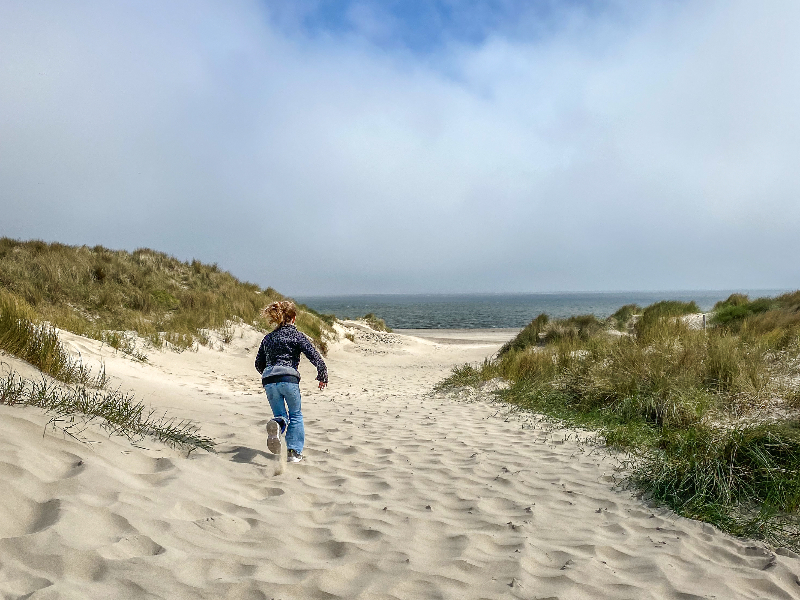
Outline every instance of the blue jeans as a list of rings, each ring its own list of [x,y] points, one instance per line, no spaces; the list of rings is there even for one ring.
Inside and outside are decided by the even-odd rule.
[[[265,383],[264,388],[274,417],[282,417],[288,424],[286,432],[286,442],[287,448],[301,453],[304,446],[304,432],[303,417],[301,411],[301,397],[299,384],[287,382]]]

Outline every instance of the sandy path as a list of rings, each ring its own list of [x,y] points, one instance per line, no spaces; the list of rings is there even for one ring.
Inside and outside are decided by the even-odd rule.
[[[327,360],[332,383],[324,393],[313,389],[313,369],[304,361],[302,384],[307,435],[306,461],[275,476],[279,461],[265,450],[264,426],[270,414],[251,361],[261,335],[242,329],[225,351],[202,349],[196,353],[151,353],[150,364],[137,364],[89,340],[63,334],[88,361],[103,357],[118,386],[174,414],[195,419],[219,442],[218,454],[193,453],[190,458],[147,441],[139,447],[92,429],[89,446],[41,432],[46,419],[37,410],[0,406],[0,597],[5,598],[245,598],[249,599],[418,598],[800,598],[800,560],[795,555],[774,554],[752,542],[733,539],[705,525],[647,506],[628,492],[613,489],[613,459],[489,404],[431,397],[427,392],[454,364],[480,360],[494,351],[511,333],[439,332],[424,339],[405,336],[376,336],[356,330],[356,341],[335,344]]]

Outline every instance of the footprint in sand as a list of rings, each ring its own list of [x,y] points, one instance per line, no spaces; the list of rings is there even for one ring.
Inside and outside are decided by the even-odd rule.
[[[177,519],[188,521],[196,521],[215,516],[220,516],[220,513],[210,508],[192,501],[178,501],[172,508],[167,516]]]
[[[285,494],[284,490],[280,488],[265,488],[254,493],[254,497],[260,501],[281,496]]]
[[[229,515],[218,515],[195,521],[195,524],[203,530],[219,535],[242,535],[251,529],[250,525],[246,520]]]
[[[137,557],[154,556],[164,552],[164,548],[145,535],[139,534],[124,537],[117,542],[108,546],[99,549],[98,554],[107,559],[114,560],[122,560]]]

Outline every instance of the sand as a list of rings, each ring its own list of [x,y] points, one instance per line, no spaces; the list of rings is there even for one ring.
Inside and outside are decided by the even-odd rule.
[[[94,341],[63,333],[68,346],[94,365],[103,359],[115,386],[177,416],[194,419],[219,442],[218,453],[181,453],[147,440],[135,445],[90,426],[84,444],[42,429],[49,418],[36,409],[0,406],[0,597],[5,598],[322,599],[527,598],[585,599],[800,598],[800,559],[788,551],[773,552],[757,542],[733,538],[701,523],[681,518],[615,485],[615,458],[573,433],[551,430],[532,416],[515,414],[487,401],[432,396],[430,390],[455,364],[480,360],[494,352],[513,331],[416,332],[419,336],[378,334],[362,329],[349,330],[356,340],[333,343],[328,359],[331,386],[321,393],[314,386],[314,370],[304,359],[302,389],[307,434],[306,459],[280,473],[280,461],[266,450],[265,424],[271,415],[252,362],[261,334],[239,326],[232,344],[182,353],[150,351],[148,364],[137,363]],[[31,376],[33,369],[5,355],[1,362]]]

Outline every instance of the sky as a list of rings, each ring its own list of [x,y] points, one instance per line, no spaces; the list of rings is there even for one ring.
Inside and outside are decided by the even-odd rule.
[[[153,248],[183,259],[215,263],[241,278],[291,295],[721,289],[798,289],[800,278],[800,3],[795,0],[426,0],[150,0],[88,1],[0,0],[0,236],[122,249]]]

